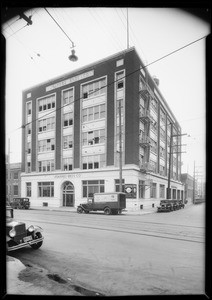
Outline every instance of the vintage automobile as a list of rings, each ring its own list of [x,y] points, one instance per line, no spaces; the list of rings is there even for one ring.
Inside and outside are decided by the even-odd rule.
[[[30,203],[29,198],[19,197],[15,197],[17,198],[13,198],[10,202],[10,206],[13,208],[18,209],[29,209],[30,205]]]
[[[26,223],[15,220],[14,221],[13,214],[13,208],[9,206],[6,206],[6,240],[7,252],[19,249],[27,246],[31,246],[33,249],[37,249],[41,247],[43,243],[43,239],[44,239],[41,233],[43,230],[41,227],[32,225],[26,227]]]
[[[160,204],[157,208],[157,211],[160,212],[168,212],[173,211],[173,204],[169,202],[171,201],[167,200],[162,200],[161,199]]]

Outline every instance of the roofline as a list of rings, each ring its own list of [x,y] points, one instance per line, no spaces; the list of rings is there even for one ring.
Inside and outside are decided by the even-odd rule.
[[[134,46],[128,49],[124,49],[124,50],[106,57],[107,58],[104,58],[89,64],[81,67],[70,72],[67,72],[62,75],[59,75],[57,76],[42,82],[29,87],[23,90],[22,89],[22,94],[23,93],[30,90],[30,89],[35,88],[39,86],[44,85],[53,81],[55,81],[61,79],[61,80],[69,75],[79,72],[83,70],[91,67],[104,62],[108,60],[113,59],[118,56],[123,55],[131,51],[136,51]]]

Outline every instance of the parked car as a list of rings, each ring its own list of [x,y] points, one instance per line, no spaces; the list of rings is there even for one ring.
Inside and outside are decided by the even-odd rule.
[[[173,204],[168,200],[162,200],[161,199],[160,204],[157,208],[157,211],[160,212],[169,212],[173,210]]]
[[[13,208],[18,209],[29,209],[30,205],[30,203],[29,198],[19,197],[15,197],[17,198],[13,198],[10,202],[10,206]]]
[[[11,251],[19,249],[27,246],[31,246],[33,249],[37,249],[41,247],[43,243],[43,239],[44,239],[41,233],[43,230],[41,227],[33,225],[28,226],[23,222],[15,220],[14,217],[13,208],[9,206],[6,206],[6,239],[7,251]]]

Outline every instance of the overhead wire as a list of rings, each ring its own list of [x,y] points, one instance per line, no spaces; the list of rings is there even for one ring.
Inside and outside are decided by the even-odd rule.
[[[156,60],[151,62],[144,66],[129,73],[122,77],[125,78],[126,78],[138,72],[142,69],[144,69],[148,66],[153,64],[183,49],[190,46],[195,43],[205,38],[207,36],[204,36],[191,42],[169,53],[160,58],[156,59]],[[16,129],[11,132],[13,132],[22,128],[32,123],[38,121],[36,120],[42,119],[47,116],[59,110],[60,110],[66,106],[70,105],[70,103],[63,105],[53,111],[50,112],[42,116],[43,117],[36,118],[30,122],[24,124]],[[102,88],[108,87],[117,82],[120,79],[117,79],[102,87],[97,90],[99,90],[104,89]],[[73,101],[75,102],[79,101],[83,99],[84,98],[80,97],[77,99]],[[95,91],[90,94],[97,92]]]
[[[50,13],[47,9],[47,8],[44,7],[45,10],[48,14],[50,16],[60,29],[62,31],[72,44],[72,47],[75,47],[74,43],[67,34],[56,20]]]

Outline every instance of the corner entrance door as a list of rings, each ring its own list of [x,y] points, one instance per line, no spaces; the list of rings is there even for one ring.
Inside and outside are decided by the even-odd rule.
[[[68,207],[73,207],[74,205],[74,185],[70,182],[68,181],[64,183],[63,188],[63,206]]]

